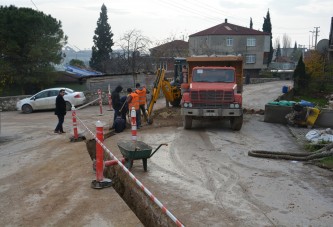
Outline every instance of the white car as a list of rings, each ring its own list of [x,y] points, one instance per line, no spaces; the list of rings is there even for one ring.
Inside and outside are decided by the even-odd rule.
[[[71,110],[72,105],[73,106],[78,106],[84,104],[86,100],[86,98],[83,92],[78,92],[71,90],[73,89],[65,88],[52,88],[44,90],[43,90],[32,96],[28,98],[23,99],[17,102],[16,107],[18,111],[22,111],[24,113],[31,113],[36,110],[42,110],[55,109],[55,104],[56,98],[59,93],[60,89],[65,89],[65,92],[64,99],[66,102],[66,107],[67,111]]]

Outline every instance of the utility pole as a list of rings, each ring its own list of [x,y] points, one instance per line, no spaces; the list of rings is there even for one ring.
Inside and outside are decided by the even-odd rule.
[[[310,31],[308,32],[312,33],[311,38],[312,42],[311,40],[311,47],[310,44],[310,39],[309,42],[309,49],[313,48],[313,38],[315,31]]]
[[[317,43],[317,37],[320,35],[318,33],[321,31],[317,30],[321,27],[314,27],[315,29],[315,49],[316,51]]]

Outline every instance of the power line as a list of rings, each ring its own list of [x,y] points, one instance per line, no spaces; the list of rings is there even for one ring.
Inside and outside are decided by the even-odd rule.
[[[39,11],[39,10],[36,5],[33,1],[34,0],[30,0],[37,10]]]

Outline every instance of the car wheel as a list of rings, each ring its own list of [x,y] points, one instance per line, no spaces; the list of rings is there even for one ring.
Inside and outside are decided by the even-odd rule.
[[[32,107],[28,104],[24,104],[22,107],[22,112],[26,114],[30,113],[34,112],[33,111]]]
[[[66,101],[66,111],[71,111],[72,106],[70,102]]]

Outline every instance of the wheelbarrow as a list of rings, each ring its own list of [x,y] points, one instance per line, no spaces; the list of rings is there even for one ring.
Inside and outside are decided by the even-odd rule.
[[[142,159],[144,171],[147,171],[147,159],[153,156],[158,149],[163,145],[167,146],[167,144],[161,144],[156,148],[154,152],[152,152],[152,147],[141,141],[123,140],[125,141],[119,141],[117,144],[120,150],[120,151],[125,159],[125,164],[126,168],[130,170],[131,169],[133,165],[133,161],[136,160]]]

